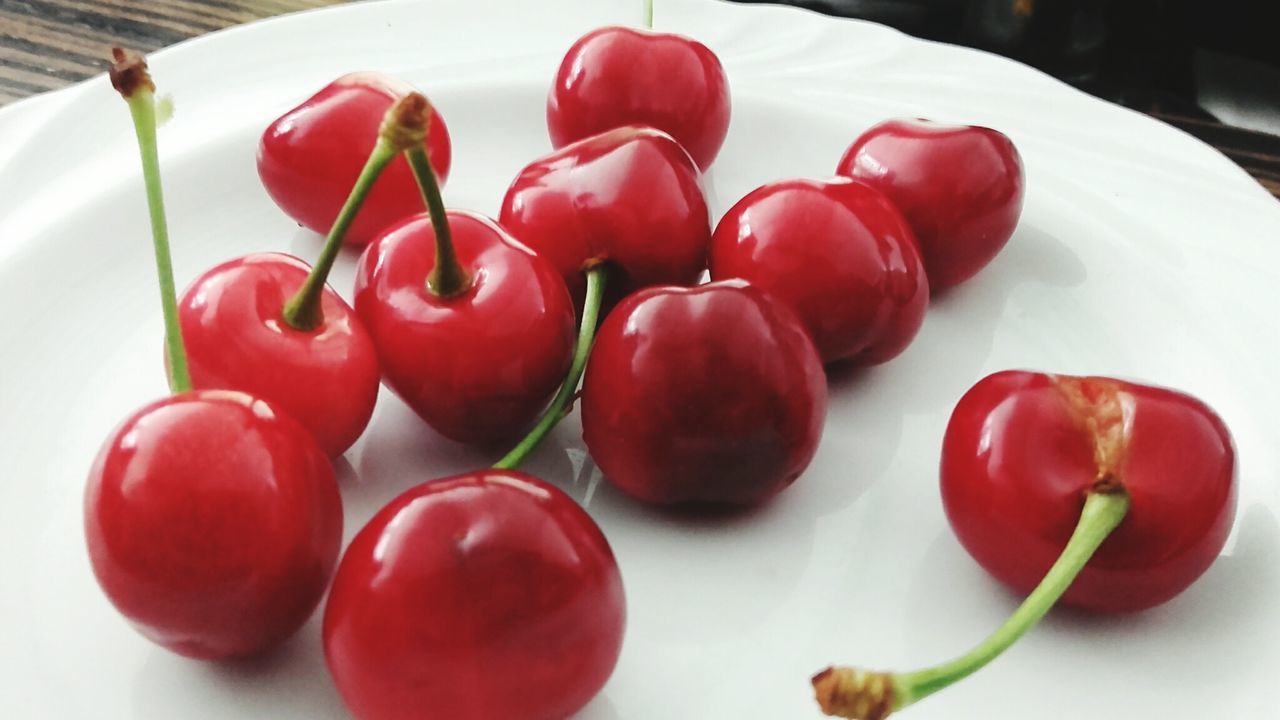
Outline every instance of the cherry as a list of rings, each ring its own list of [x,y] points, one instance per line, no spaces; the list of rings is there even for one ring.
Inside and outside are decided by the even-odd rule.
[[[651,126],[672,135],[704,171],[714,161],[727,135],[730,116],[730,94],[725,72],[717,56],[702,43],[681,35],[613,26],[591,31],[574,43],[563,59],[550,90],[547,103],[547,121],[551,141],[556,148],[617,127],[635,124]]]
[[[375,143],[382,120],[395,101],[414,91],[412,86],[394,77],[374,72],[357,72],[340,77],[269,125],[261,137],[257,162],[259,176],[269,195],[283,211],[302,225],[320,234],[328,233]],[[381,181],[370,193],[364,209],[345,236],[350,245],[364,245],[387,226],[421,210],[420,196],[408,163],[397,159],[389,165]],[[432,108],[430,132],[425,146],[441,185],[447,179],[451,162],[451,142],[443,118]]]
[[[252,655],[285,640],[303,624],[319,602],[337,559],[342,530],[341,503],[334,475],[323,452],[303,427],[259,398],[233,391],[194,391],[155,401],[131,415],[105,443],[90,473],[85,498],[85,532],[94,575],[112,603],[142,635],[176,653],[204,660]]]
[[[948,424],[942,449],[941,489],[948,520],[967,551],[996,578],[1029,596],[1002,627],[971,652],[943,665],[911,673],[871,673],[847,668],[829,669],[813,679],[823,711],[845,717],[880,719],[977,671],[1017,640],[1058,601],[1086,610],[1109,613],[1141,610],[1163,603],[1190,586],[1222,551],[1234,518],[1236,495],[1234,447],[1224,422],[1203,402],[1177,391],[1102,377],[1077,377],[1008,370],[983,378],[960,399]]]
[[[898,211],[882,194],[868,186],[841,178],[832,181],[788,180],[768,184],[749,193],[726,213],[713,234],[710,258],[711,279],[742,278],[788,304],[803,319],[825,363],[848,359],[867,365],[885,362],[901,353],[920,329],[930,293],[913,234]]]
[[[756,503],[784,489],[800,475],[814,455],[825,420],[826,384],[820,359],[799,318],[781,302],[740,280],[709,283],[695,288],[659,287],[640,291],[621,302],[600,326],[584,380],[582,399],[582,434],[591,454],[609,481],[637,499],[664,505],[742,505]]]
[[[308,330],[292,327],[281,314],[287,298],[305,283],[310,268],[298,258],[278,253],[260,253],[230,260],[204,273],[185,291],[180,304],[182,331],[188,348],[191,377],[195,387],[237,389],[268,400],[306,425],[330,458],[340,456],[359,437],[370,420],[377,396],[380,372],[372,340],[350,307],[330,289],[325,289],[321,303],[324,321]]]
[[[528,475],[509,470],[486,470],[423,483],[399,496],[375,515],[354,539],[341,561],[324,614],[324,646],[329,669],[346,704],[359,720],[435,717],[462,720],[514,717],[530,720],[561,720],[584,706],[605,684],[619,657],[625,622],[625,602],[619,569],[605,537],[586,512],[560,490]]]
[[[684,150],[668,134],[649,128],[623,127],[577,142],[534,161],[522,170],[507,191],[498,222],[523,243],[556,265],[576,298],[583,296],[583,270],[604,262],[609,266],[611,295],[616,300],[640,288],[660,284],[693,285],[705,269],[710,233],[709,211],[698,183],[698,170]]]
[[[574,307],[562,280],[549,264],[515,242],[493,222],[467,211],[448,211],[446,221],[461,264],[474,279],[465,293],[444,298],[429,291],[426,280],[434,266],[436,233],[430,218],[422,215],[399,224],[374,241],[358,265],[355,307],[374,338],[387,384],[439,433],[461,442],[482,443],[511,438],[530,423],[546,403],[569,367],[574,337]]]
[[[429,213],[411,217],[388,229],[368,246],[357,267],[355,308],[374,340],[386,383],[438,432],[460,442],[485,443],[511,438],[533,421],[570,367],[574,336],[574,308],[566,287],[552,265],[512,239],[495,223],[475,213],[445,210],[425,157],[415,145],[408,154],[429,205]],[[425,132],[426,99],[414,93],[418,108],[417,132]],[[402,132],[413,130],[408,113]]]
[[[321,448],[302,426],[261,399],[232,391],[191,391],[176,305],[156,152],[154,88],[143,57],[115,48],[110,80],[128,103],[138,132],[168,339],[170,380],[176,395],[152,403],[135,412],[109,436],[90,471],[85,496],[85,533],[93,573],[110,601],[146,637],[177,653],[197,658],[216,659],[254,654],[282,641],[298,629],[317,605],[336,562],[342,531],[341,502],[332,470]]]
[[[948,518],[962,544],[989,573],[1022,593],[1030,591],[1057,557],[1079,515],[1084,495],[1100,480],[1117,484],[1131,499],[1130,517],[1073,581],[1061,602],[1098,613],[1142,610],[1166,602],[1190,585],[1217,558],[1233,522],[1235,505],[1234,452],[1226,426],[1208,407],[1194,398],[1172,390],[1097,377],[1080,378],[1025,372],[1003,372],[987,377],[972,388],[956,406],[943,443],[942,494]]]
[[[962,283],[986,266],[1007,243],[1016,227],[1023,203],[1024,177],[1020,154],[1006,135],[986,127],[946,125],[925,120],[894,119],[872,126],[851,144],[838,164],[837,173],[862,181],[881,191],[900,209],[915,232],[931,288],[934,292]]]

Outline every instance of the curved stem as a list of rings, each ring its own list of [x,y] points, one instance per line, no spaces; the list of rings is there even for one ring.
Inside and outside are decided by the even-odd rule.
[[[157,145],[155,87],[147,70],[145,59],[140,55],[114,47],[110,81],[129,106],[140,153],[153,240],[153,246],[165,325],[166,352],[169,366],[169,386],[173,393],[187,392],[192,388],[178,314],[176,292],[160,176]]]
[[[568,407],[577,390],[594,338],[606,282],[606,268],[601,264],[586,270],[587,285],[583,316],[570,369],[558,393],[530,432],[506,455],[492,466],[496,469],[513,469],[526,459],[562,418],[568,414]]]
[[[435,265],[428,277],[428,291],[439,297],[448,298],[461,294],[471,287],[471,279],[458,261],[437,179],[422,146],[419,144],[404,150],[422,194],[430,215],[435,237],[436,247]]]
[[[1038,623],[1071,584],[1098,548],[1127,515],[1131,500],[1125,491],[1113,485],[1103,490],[1092,491],[1087,497],[1077,525],[1065,548],[1039,584],[1003,625],[971,651],[951,661],[926,669],[908,673],[871,673],[850,668],[829,668],[812,680],[822,710],[829,715],[866,720],[879,720],[969,676],[992,661]]]
[[[648,29],[653,29],[653,24],[654,0],[645,0],[644,7],[645,27]]]
[[[352,189],[327,235],[320,254],[300,289],[286,303],[283,310],[283,318],[287,324],[296,329],[308,331],[318,327],[323,321],[321,298],[328,277],[342,247],[346,233],[375,182],[387,165],[396,157],[398,150],[390,141],[380,135]]]

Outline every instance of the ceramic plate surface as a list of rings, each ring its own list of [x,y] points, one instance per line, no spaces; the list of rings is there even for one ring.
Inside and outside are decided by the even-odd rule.
[[[1018,602],[965,555],[945,523],[936,480],[940,442],[951,406],[972,383],[991,371],[1014,367],[1131,377],[1184,389],[1214,405],[1232,429],[1239,449],[1240,500],[1236,526],[1222,556],[1195,586],[1163,607],[1133,617],[1101,618],[1058,612],[982,674],[908,711],[909,718],[1275,718],[1280,710],[1272,685],[1280,661],[1279,388],[1275,368],[1280,352],[1280,204],[1214,150],[1165,125],[1080,94],[1039,73],[995,56],[913,40],[887,28],[778,7],[738,6],[707,0],[657,0],[656,27],[697,36],[723,58],[733,90],[733,118],[727,142],[706,182],[716,217],[756,185],[790,176],[827,176],[852,138],[887,116],[917,116],[990,125],[1010,134],[1024,155],[1028,190],[1021,225],[1005,251],[976,279],[934,302],[921,333],[903,357],[869,372],[833,378],[829,419],[819,455],[798,483],[760,511],[735,518],[695,521],[658,515],[617,495],[584,460],[576,417],[562,425],[528,467],[585,503],[613,543],[626,581],[630,617],[623,657],[606,690],[581,713],[582,720],[816,718],[807,676],[833,660],[903,670],[953,657],[998,624]],[[81,494],[91,460],[110,429],[135,407],[164,393],[158,309],[142,185],[127,111],[102,78],[0,112],[0,543],[0,716],[7,718],[341,718],[345,714],[323,666],[317,617],[280,652],[248,664],[217,666],[182,660],[143,641],[114,612],[92,579],[82,537]],[[283,250],[314,259],[320,240],[279,213],[256,180],[256,139],[268,122],[341,73],[362,68],[395,72],[426,90],[447,118],[456,146],[446,202],[494,215],[515,171],[548,149],[544,97],[562,54],[580,34],[605,23],[639,24],[641,0],[391,1],[296,15],[214,34],[154,55],[152,73],[178,109],[159,138],[180,286],[223,259],[254,251]],[[385,391],[368,432],[340,465],[349,538],[379,506],[411,484],[493,460],[439,439]],[[355,255],[346,255],[332,282],[349,297]]]

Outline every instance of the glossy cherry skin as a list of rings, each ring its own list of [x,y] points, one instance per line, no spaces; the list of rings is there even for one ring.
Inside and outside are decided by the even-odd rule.
[[[342,558],[324,614],[324,646],[329,669],[346,704],[358,720],[521,718],[525,720],[562,720],[584,706],[605,684],[618,659],[625,627],[625,601],[620,573],[606,538],[585,511],[559,489],[517,471],[485,470],[420,484],[391,501],[360,531]]]
[[[801,321],[785,305],[744,282],[733,279],[692,288],[660,287],[637,292],[618,305],[600,327],[586,371],[582,395],[582,429],[588,449],[607,479],[623,491],[643,501],[665,505],[747,505],[760,502],[790,485],[808,465],[818,445],[825,419],[826,383],[821,361]]]
[[[609,296],[617,300],[638,289],[659,284],[693,285],[705,269],[711,232],[708,208],[698,182],[698,170],[686,152],[666,133],[634,126],[615,129],[565,147],[527,165],[508,188],[498,221],[521,242],[556,265],[576,299],[585,291],[584,268],[602,262],[610,263]]]
[[[1021,157],[1008,136],[986,127],[946,125],[925,120],[896,119],[874,125],[853,142],[838,164],[837,173],[867,183],[884,193],[904,214],[918,241],[931,288],[936,291],[957,285],[976,274],[998,254],[1014,233],[1022,208],[1025,182]]]
[[[157,401],[132,414],[105,442],[90,472],[85,498],[85,531],[93,573],[114,607],[145,637],[176,653],[203,660],[249,656],[284,641],[300,627],[316,607],[334,569],[342,536],[342,509],[335,477],[325,455],[304,427],[262,400],[234,391],[192,391]]]
[[[358,72],[340,77],[269,125],[261,137],[257,159],[258,174],[271,199],[289,216],[302,225],[322,235],[329,231],[375,144],[383,118],[395,100],[412,91],[413,87],[397,78],[380,73]],[[386,167],[370,191],[343,241],[360,247],[386,227],[423,209],[422,197],[405,157],[397,157]],[[442,116],[432,106],[427,137],[423,144],[441,184],[447,179],[451,162],[451,140]]]
[[[1028,592],[1039,582],[1066,544],[1078,520],[1086,493],[1103,474],[1109,474],[1131,495],[1130,511],[1070,586],[1062,603],[1097,612],[1135,611],[1161,604],[1181,592],[1206,570],[1223,548],[1234,518],[1236,501],[1235,452],[1224,422],[1201,401],[1173,390],[1098,377],[1078,378],[1009,370],[988,376],[969,390],[956,406],[946,431],[941,464],[941,489],[947,517],[965,549],[993,576],[1021,592]],[[1089,421],[1105,427],[1105,417],[1094,407],[1072,402],[1072,395],[1103,399],[1113,396],[1126,411],[1117,435],[1122,441],[1108,472],[1100,471]]]
[[[323,323],[309,332],[290,327],[282,317],[283,306],[301,287],[311,268],[297,257],[276,253],[261,253],[234,259],[203,273],[185,292],[179,302],[179,314],[193,385],[198,389],[238,389],[268,401],[307,427],[331,459],[340,456],[359,438],[370,420],[377,397],[380,374],[374,343],[351,308],[327,286],[322,295]]]
[[[900,354],[915,336],[922,323],[929,296],[928,284],[912,232],[896,208],[879,192],[866,185],[842,178],[824,182],[801,179],[775,182],[752,191],[728,211],[718,225],[712,239],[710,266],[712,280],[742,278],[788,304],[804,321],[824,362],[848,360],[865,365],[882,363]]]
[[[687,150],[699,168],[706,170],[715,159],[727,135],[731,105],[728,81],[718,57],[703,44],[686,36],[615,26],[590,31],[576,42],[566,54],[555,77],[547,100],[547,121],[552,144],[556,148],[614,128],[629,125],[651,126],[669,134]]]
[[[435,263],[435,235],[428,215],[418,215],[390,228],[367,248],[357,267],[355,309],[374,339],[386,383],[438,432],[460,442],[486,444],[513,439],[534,420],[557,389],[569,367],[575,338],[574,308],[567,289],[553,266],[514,240],[489,219],[465,211],[447,211],[457,257],[474,282],[465,293],[442,299],[427,290],[427,279]]]

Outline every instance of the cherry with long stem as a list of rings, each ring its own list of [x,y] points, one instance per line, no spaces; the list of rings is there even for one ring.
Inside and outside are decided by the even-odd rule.
[[[155,86],[146,69],[145,61],[141,56],[118,47],[112,49],[113,61],[109,74],[112,85],[126,101],[130,110],[139,148],[153,239],[154,252],[164,318],[170,390],[175,394],[187,391],[192,387],[177,309],[176,292],[163,197],[160,180],[156,134],[157,128]]]
[[[256,253],[227,261],[199,275],[180,298],[179,314],[189,354],[189,368],[194,386],[203,389],[235,389],[266,399],[307,426],[330,458],[344,454],[366,429],[376,403],[381,376],[375,345],[351,307],[326,284],[332,269],[351,232],[366,218],[369,197],[375,197],[391,164],[410,138],[398,130],[398,105],[391,106],[364,144],[369,152],[336,217],[327,226],[325,242],[314,265],[282,253]]]
[[[458,442],[489,445],[519,437],[536,419],[561,384],[572,363],[575,324],[572,297],[552,262],[520,243],[493,220],[468,211],[446,210],[426,155],[410,142],[404,142],[406,159],[427,210],[385,229],[367,248],[356,268],[355,311],[373,338],[385,384],[407,402],[433,429]],[[419,93],[403,97],[393,131],[420,144],[427,132],[431,106]]]
[[[560,390],[529,433],[506,455],[492,466],[496,469],[514,469],[524,461],[567,413],[569,406],[576,394],[591,348],[596,330],[607,278],[606,266],[598,264],[586,270],[587,285],[584,309],[570,369]]]
[[[604,294],[607,269],[603,264],[597,264],[586,270],[587,294],[579,332],[570,369],[557,394],[530,431],[513,449],[492,467],[498,469],[514,469],[532,452],[566,414],[566,410],[575,394],[590,351]],[[448,298],[464,292],[471,286],[471,278],[459,262],[451,237],[448,220],[438,184],[422,146],[421,137],[411,138],[404,142],[404,152],[420,188],[435,230],[436,262],[428,278],[428,290],[439,297]],[[419,116],[428,117],[425,105]],[[401,132],[413,133],[411,126]],[[421,96],[409,95],[406,99]]]
[[[319,602],[336,561],[342,535],[341,500],[331,466],[318,444],[302,425],[261,398],[242,392],[192,390],[190,361],[176,301],[156,151],[154,87],[141,55],[115,48],[110,73],[112,83],[129,104],[140,149],[167,332],[166,349],[172,394],[136,410],[107,438],[89,472],[84,501],[84,530],[90,564],[103,593],[139,633],[175,653],[206,660],[250,656],[281,642],[299,628]]]
[[[514,469],[524,461],[567,413],[567,409],[576,393],[592,344],[606,284],[607,270],[602,263],[585,270],[587,289],[582,319],[571,365],[564,382],[552,401],[526,436],[506,455],[492,466],[496,469]],[[419,137],[416,142],[406,142],[404,152],[420,188],[435,230],[436,246],[436,262],[428,278],[428,290],[441,298],[448,298],[464,292],[471,286],[471,279],[459,262],[451,237],[447,216],[438,185]]]
[[[969,652],[953,660],[925,669],[904,673],[873,672],[847,667],[829,667],[813,677],[812,682],[817,700],[823,712],[829,715],[857,720],[879,720],[967,677],[991,662],[1039,622],[1068,588],[1092,556],[1126,516],[1130,506],[1129,493],[1104,477],[1087,496],[1077,526],[1063,551],[1041,581],[1004,624]]]

